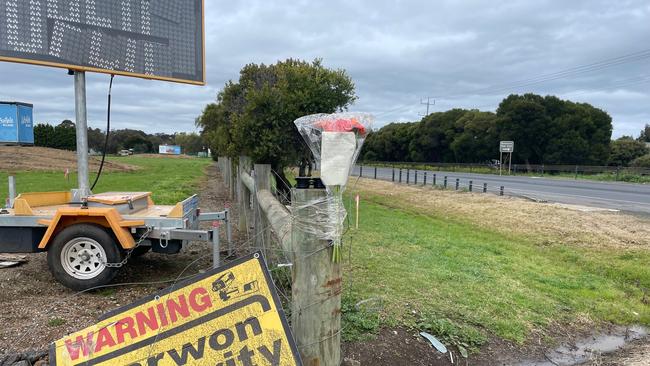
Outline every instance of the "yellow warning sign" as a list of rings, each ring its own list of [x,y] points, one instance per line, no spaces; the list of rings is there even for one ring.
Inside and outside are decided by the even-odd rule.
[[[158,293],[104,315],[99,323],[54,342],[50,348],[50,365],[88,365],[162,366],[173,365],[260,366],[301,365],[301,361],[264,261],[258,252],[249,256],[166,289]]]

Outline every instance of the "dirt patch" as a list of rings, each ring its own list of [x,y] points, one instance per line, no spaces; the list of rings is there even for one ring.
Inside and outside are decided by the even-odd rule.
[[[608,354],[600,354],[594,350],[585,364],[584,359],[574,362],[570,360],[558,360],[554,351],[546,348],[541,339],[523,345],[519,345],[493,337],[476,353],[471,353],[467,359],[463,358],[455,347],[449,347],[449,353],[443,355],[435,349],[414,330],[401,328],[397,329],[382,329],[374,340],[343,344],[344,365],[403,366],[471,365],[478,366],[510,365],[523,366],[549,366],[560,365],[613,366],[617,365],[642,366],[650,365],[650,341],[646,338],[629,343],[615,352]],[[556,341],[564,345],[567,351],[580,353],[576,343],[569,339],[589,339],[592,331],[573,329],[570,337],[566,334],[556,334]],[[618,331],[620,327],[603,330],[602,336]]]
[[[617,366],[621,365],[630,366],[645,366],[650,365],[650,342],[644,341],[637,341],[639,342],[634,342],[609,355],[601,355],[597,356],[591,361],[584,366]]]
[[[113,283],[114,287],[91,293],[77,294],[54,281],[48,270],[45,253],[27,255],[29,262],[20,266],[0,270],[0,342],[0,355],[10,353],[21,352],[34,349],[39,350],[47,349],[49,343],[66,335],[95,323],[99,316],[111,310],[169,286],[177,279],[195,274],[212,266],[212,252],[206,243],[191,243],[176,255],[168,255],[149,253],[141,257],[131,259],[126,267],[122,269]],[[227,192],[221,183],[223,181],[213,165],[207,168],[207,178],[203,183],[203,188],[200,194],[203,211],[221,211],[229,202]],[[232,225],[236,248],[239,241],[236,225]],[[235,250],[234,258],[247,253]],[[236,223],[237,212],[233,209],[232,215]]]
[[[514,233],[532,236],[544,237],[547,244],[559,243],[600,248],[639,249],[650,249],[650,218],[631,215],[619,212],[585,211],[578,211],[553,204],[532,202],[521,198],[496,196],[491,194],[445,191],[428,187],[399,185],[399,190],[395,183],[360,178],[358,182],[350,184],[353,190],[373,194],[388,196],[401,207],[408,206],[433,212],[440,216],[468,220],[480,227],[495,230],[506,235]]]
[[[64,172],[67,168],[71,172],[77,171],[77,162],[76,152],[72,151],[62,150],[40,147],[0,146],[0,171],[14,172],[21,171],[59,171]],[[106,161],[103,168],[107,171],[122,172],[135,171],[139,169],[137,166]],[[100,164],[100,159],[96,157],[90,157],[89,162],[89,166],[92,171],[96,171]]]
[[[347,343],[343,345],[343,353],[348,365],[353,364],[355,360],[362,365],[385,366],[412,366],[465,365],[483,366],[506,365],[515,365],[521,360],[536,355],[543,355],[543,351],[540,345],[531,345],[521,346],[493,337],[483,346],[479,352],[471,353],[467,359],[463,358],[455,347],[448,347],[448,354],[442,354],[430,345],[425,339],[420,336],[418,331],[401,328],[396,329],[382,329],[375,339],[368,341]]]

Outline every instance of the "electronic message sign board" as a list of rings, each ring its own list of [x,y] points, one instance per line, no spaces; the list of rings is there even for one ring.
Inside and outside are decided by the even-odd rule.
[[[205,84],[204,25],[204,0],[0,0],[0,61],[7,61],[64,68],[80,71],[97,72],[201,85]]]

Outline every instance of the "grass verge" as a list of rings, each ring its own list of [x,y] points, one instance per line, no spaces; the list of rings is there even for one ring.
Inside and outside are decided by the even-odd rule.
[[[407,326],[431,331],[451,343],[476,348],[484,341],[486,333],[523,344],[533,332],[545,334],[553,326],[597,325],[603,322],[626,324],[637,323],[650,325],[650,310],[647,294],[650,283],[650,251],[646,248],[634,248],[623,252],[614,247],[582,247],[555,241],[550,242],[542,235],[504,234],[442,211],[417,207],[386,194],[362,193],[360,229],[350,231],[346,239],[352,248],[351,261],[345,270],[348,297],[356,301],[381,297],[382,306],[380,312],[382,322],[389,326]],[[346,327],[358,328],[358,322],[346,322]]]
[[[208,159],[193,159],[159,158],[131,156],[132,157],[111,157],[107,160],[140,166],[140,170],[133,172],[104,172],[100,178],[94,192],[98,193],[110,191],[145,191],[153,193],[152,199],[158,204],[173,204],[180,201],[197,192],[206,167],[210,165],[212,161]],[[67,180],[62,172],[30,171],[28,172],[16,172],[16,181],[18,193],[27,192],[65,191],[77,187],[76,174],[70,174]],[[0,198],[7,197],[7,172],[0,172]],[[91,185],[94,180],[96,174],[91,174]]]

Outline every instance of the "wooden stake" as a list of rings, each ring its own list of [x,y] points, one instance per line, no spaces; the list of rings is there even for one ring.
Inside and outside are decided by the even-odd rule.
[[[360,201],[360,197],[358,194],[355,196],[356,210],[356,224],[355,226],[357,230],[359,227],[359,213]]]

